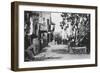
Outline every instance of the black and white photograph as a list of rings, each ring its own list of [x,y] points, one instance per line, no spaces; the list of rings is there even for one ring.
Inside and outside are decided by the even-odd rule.
[[[58,60],[68,60],[79,59],[83,59],[90,58],[90,39],[90,33],[91,35],[90,28],[90,20],[91,14],[87,13],[80,13],[56,12],[38,11],[24,11],[24,60],[25,62],[30,61],[41,61]]]

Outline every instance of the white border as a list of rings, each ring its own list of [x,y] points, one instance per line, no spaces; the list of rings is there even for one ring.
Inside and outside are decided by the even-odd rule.
[[[32,68],[37,67],[42,67],[55,66],[70,65],[75,65],[90,64],[95,64],[95,38],[94,40],[95,36],[95,10],[91,9],[87,9],[75,8],[69,8],[55,7],[51,7],[37,6],[31,6],[19,5],[19,19],[18,17],[19,21],[19,27],[20,25],[19,30],[19,56],[18,54],[19,60],[18,58],[19,62],[18,60],[19,66],[19,68],[29,68],[27,67],[31,68],[32,66]],[[65,60],[61,61],[63,60],[59,61],[44,61],[30,62],[24,62],[24,12],[25,10],[34,11],[43,11],[58,12],[65,12],[80,13],[90,13],[91,15],[91,50],[90,59],[86,59],[78,60],[79,59],[75,60]]]

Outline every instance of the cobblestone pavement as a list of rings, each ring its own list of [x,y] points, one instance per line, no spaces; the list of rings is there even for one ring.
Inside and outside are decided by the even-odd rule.
[[[66,45],[51,45],[42,49],[44,50],[39,54],[36,56],[35,55],[35,60],[38,61],[52,60],[66,60],[79,59],[85,59],[90,58],[90,55],[88,54],[69,54],[68,51],[68,46]]]

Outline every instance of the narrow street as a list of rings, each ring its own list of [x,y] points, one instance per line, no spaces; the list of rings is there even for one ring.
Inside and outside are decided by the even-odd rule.
[[[39,54],[35,56],[35,61],[40,61],[53,60],[66,60],[77,59],[81,59],[90,58],[90,55],[88,54],[72,54],[68,53],[68,45],[50,45],[48,46],[42,49],[44,50]]]

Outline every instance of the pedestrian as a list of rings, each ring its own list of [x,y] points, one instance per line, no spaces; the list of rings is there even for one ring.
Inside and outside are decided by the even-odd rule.
[[[28,57],[30,60],[34,60],[35,59],[35,55],[37,55],[38,54],[40,49],[40,45],[39,41],[37,37],[35,37],[34,39],[33,37],[32,44],[24,51],[26,52]]]

